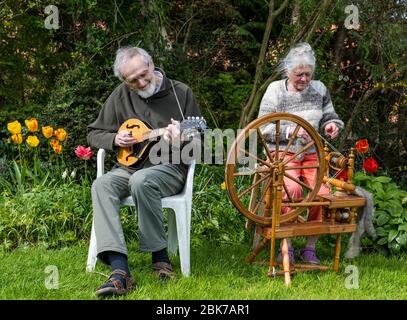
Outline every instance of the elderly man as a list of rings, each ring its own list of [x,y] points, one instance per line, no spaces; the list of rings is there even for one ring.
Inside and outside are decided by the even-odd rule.
[[[131,166],[116,164],[112,170],[95,180],[92,186],[92,199],[98,259],[111,266],[112,273],[107,281],[96,290],[96,295],[100,297],[125,294],[134,289],[135,285],[130,273],[127,258],[128,254],[120,218],[120,199],[131,195],[136,203],[139,226],[139,242],[140,250],[152,253],[152,268],[161,278],[171,278],[174,274],[167,252],[167,241],[163,223],[163,214],[161,204],[161,198],[179,193],[183,187],[188,166],[182,163],[176,164],[171,162],[156,164],[148,158]],[[114,73],[122,82],[111,94],[102,108],[96,120],[88,126],[88,141],[91,146],[113,151],[132,146],[138,142],[128,130],[117,131],[127,119],[137,118],[152,128],[165,128],[164,139],[170,143],[180,135],[179,121],[189,116],[199,117],[201,113],[190,87],[180,82],[167,78],[162,70],[155,67],[151,57],[144,49],[133,47],[124,47],[117,51],[114,66]],[[172,148],[162,149],[165,154],[162,158],[171,159]]]

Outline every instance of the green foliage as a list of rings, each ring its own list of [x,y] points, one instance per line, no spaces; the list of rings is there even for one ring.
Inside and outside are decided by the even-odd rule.
[[[354,182],[369,191],[374,195],[376,213],[375,214],[374,223],[377,235],[376,245],[390,251],[393,254],[397,254],[403,251],[407,251],[407,192],[400,189],[396,183],[392,182],[391,178],[384,176],[372,176],[357,172],[354,177]]]
[[[124,305],[126,299],[130,303],[136,302],[143,309],[156,310],[163,305],[163,300],[206,300],[199,304],[212,303],[218,300],[241,300],[240,305],[251,304],[250,300],[265,300],[250,306],[249,314],[259,311],[259,304],[265,312],[270,311],[270,300],[275,307],[281,299],[285,305],[287,300],[321,300],[327,303],[331,299],[336,304],[342,304],[338,300],[354,300],[354,304],[360,304],[359,300],[401,300],[399,304],[404,304],[407,297],[406,289],[407,275],[404,268],[407,263],[407,256],[387,257],[376,253],[362,256],[352,261],[352,267],[358,268],[349,270],[349,262],[341,261],[338,273],[331,271],[297,273],[292,279],[292,285],[288,288],[284,285],[283,276],[272,280],[267,276],[268,266],[257,264],[249,265],[245,260],[250,250],[248,244],[221,245],[211,242],[206,242],[201,246],[191,246],[191,277],[183,277],[180,270],[179,256],[170,257],[177,276],[173,281],[161,282],[151,271],[151,255],[138,251],[138,243],[129,243],[128,247],[130,268],[138,288],[126,296],[111,299],[103,303]],[[34,305],[42,308],[42,303],[36,300],[78,300],[86,305],[85,300],[98,300],[94,293],[95,289],[105,282],[111,271],[109,267],[98,262],[95,272],[89,273],[84,272],[88,247],[88,243],[81,243],[76,245],[56,250],[48,250],[42,246],[30,247],[22,247],[12,252],[3,253],[0,249],[0,258],[2,262],[2,272],[0,276],[0,300],[32,300],[30,311]],[[235,316],[209,316],[200,318],[210,319],[235,318],[250,319],[254,316]],[[44,285],[44,281],[58,286],[58,290],[51,290]],[[332,251],[322,262],[332,264]],[[166,315],[154,318],[172,319],[181,319],[183,316],[173,317]],[[56,267],[58,272],[47,273],[48,266]],[[192,316],[184,318],[198,318],[191,312]],[[59,274],[59,283],[54,277]],[[303,312],[302,308],[295,315]],[[147,300],[144,306],[142,300]],[[389,304],[396,305],[397,301]]]
[[[244,217],[233,206],[228,197],[226,191],[222,187],[224,170],[224,166],[216,166],[200,165],[197,169],[194,181],[194,189],[192,213],[192,235],[191,239],[192,243],[198,245],[208,241],[224,243],[240,243],[248,237],[244,230]]]
[[[35,244],[40,243],[49,248],[71,245],[82,239],[89,239],[92,221],[92,208],[90,198],[90,187],[70,182],[71,183],[58,183],[43,186],[39,185],[16,195],[3,195],[0,199],[0,246],[6,250],[11,250],[22,244]],[[135,219],[130,210],[123,210],[122,218],[125,232],[130,239],[135,237]]]
[[[242,105],[249,94],[251,89],[249,82],[250,77],[247,72],[241,71],[242,72],[228,73],[220,73],[217,78],[213,81],[205,83],[207,88],[202,95],[202,98],[211,105],[216,105],[216,109],[210,116],[216,119],[209,118],[214,124],[214,126],[221,128],[227,128],[226,124],[230,124],[234,123],[237,116],[241,113]]]
[[[87,145],[87,125],[95,120],[104,102],[117,83],[115,83],[113,76],[105,77],[102,69],[81,65],[65,73],[58,83],[58,87],[51,93],[49,102],[46,108],[43,110],[42,117],[46,123],[53,124],[67,128],[68,136],[65,147],[65,158],[73,164],[77,161],[74,152],[75,148],[79,145]]]

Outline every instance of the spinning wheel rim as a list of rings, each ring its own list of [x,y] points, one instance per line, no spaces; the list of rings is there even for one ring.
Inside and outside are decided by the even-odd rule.
[[[317,195],[322,183],[322,176],[326,167],[324,155],[324,151],[322,141],[315,129],[307,122],[298,116],[287,113],[275,113],[263,116],[249,123],[238,136],[233,143],[228,155],[225,173],[225,179],[228,195],[236,209],[240,211],[245,216],[250,220],[258,224],[267,226],[272,224],[272,216],[261,216],[256,214],[256,210],[252,212],[240,201],[234,184],[236,163],[235,160],[238,153],[238,145],[245,141],[249,136],[251,129],[259,130],[264,125],[268,123],[280,121],[288,121],[293,122],[306,130],[314,143],[315,151],[317,155],[319,165],[316,169],[316,175],[314,187],[300,203],[311,202]],[[280,210],[279,221],[282,223],[294,220],[300,214],[308,207],[300,206],[294,207],[292,211],[282,215]],[[266,154],[269,160],[270,149]],[[270,184],[269,188],[273,188],[273,184]]]

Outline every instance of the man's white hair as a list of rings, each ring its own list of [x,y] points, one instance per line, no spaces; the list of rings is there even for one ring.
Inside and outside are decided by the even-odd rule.
[[[278,71],[287,75],[291,71],[296,68],[302,66],[310,66],[314,73],[316,65],[316,60],[314,52],[309,44],[305,42],[302,42],[297,44],[292,47],[287,55],[280,63],[278,67]]]
[[[152,59],[150,55],[143,49],[138,47],[126,46],[127,47],[122,47],[117,50],[114,65],[113,64],[114,75],[122,81],[124,81],[124,79],[121,74],[120,70],[123,65],[127,64],[129,60],[133,58],[135,56],[140,55],[144,60],[146,64],[152,63]]]

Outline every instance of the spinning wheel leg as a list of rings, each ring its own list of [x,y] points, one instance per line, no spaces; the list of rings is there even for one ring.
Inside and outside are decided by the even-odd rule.
[[[247,260],[249,262],[247,263],[252,263],[259,252],[264,249],[268,240],[267,238],[263,238],[263,239],[257,247],[255,248],[254,249],[252,253]]]
[[[288,250],[288,246],[287,239],[284,238],[282,241],[282,249],[281,249],[283,261],[284,278],[284,282],[285,286],[290,286],[291,282],[290,273],[290,264]]]
[[[335,251],[333,265],[333,269],[336,273],[337,272],[339,271],[339,263],[341,247],[341,234],[337,234],[336,239]]]

